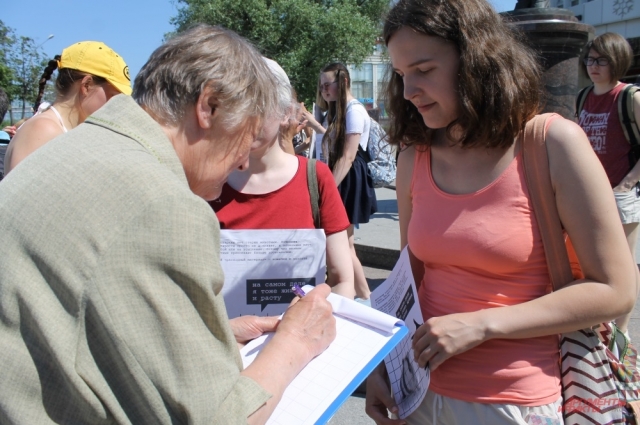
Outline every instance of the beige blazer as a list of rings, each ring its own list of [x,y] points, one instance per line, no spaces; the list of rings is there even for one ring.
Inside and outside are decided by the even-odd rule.
[[[241,362],[220,292],[224,280],[219,261],[219,225],[208,204],[190,192],[183,168],[172,146],[158,124],[129,97],[120,94],[81,125],[45,145],[20,163],[0,184],[0,424],[156,424],[189,423],[240,424],[270,396],[252,380],[240,376]]]

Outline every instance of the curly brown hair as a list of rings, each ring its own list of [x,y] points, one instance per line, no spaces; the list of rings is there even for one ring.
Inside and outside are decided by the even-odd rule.
[[[541,68],[534,52],[523,43],[522,35],[511,29],[485,0],[400,0],[387,15],[384,25],[384,40],[387,45],[395,33],[403,27],[408,27],[420,34],[439,37],[454,44],[460,54],[460,66],[458,76],[458,90],[461,114],[447,126],[447,133],[451,138],[453,128],[459,137],[459,144],[464,147],[490,147],[504,148],[510,146],[529,120],[539,112],[541,101],[540,82]],[[402,77],[392,72],[385,95],[385,102],[390,119],[389,137],[392,144],[419,145],[431,145],[433,130],[426,126],[417,108],[404,97],[404,86]]]

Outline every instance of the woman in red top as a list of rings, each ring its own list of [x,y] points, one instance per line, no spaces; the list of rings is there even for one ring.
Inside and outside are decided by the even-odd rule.
[[[247,170],[233,172],[223,186],[221,196],[210,203],[216,214],[222,229],[315,229],[312,214],[306,174],[307,158],[284,152],[280,142],[281,130],[298,125],[297,119],[290,123],[294,105],[290,83],[283,69],[276,62],[266,59],[279,84],[280,111],[275,111],[270,121],[266,122],[258,137],[260,147],[251,151]],[[355,297],[353,266],[351,260],[347,230],[349,222],[331,173],[325,164],[317,162],[316,166],[318,182],[320,222],[326,236],[327,283],[332,287],[332,291],[351,299]]]
[[[618,80],[625,75],[631,64],[633,56],[631,47],[625,38],[615,33],[604,33],[587,44],[583,61],[583,68],[593,83],[593,89],[588,93],[582,109],[579,113],[579,124],[587,135],[596,154],[600,160],[608,177],[615,196],[618,211],[632,256],[635,260],[635,255],[640,217],[640,194],[638,184],[640,180],[640,162],[633,162],[630,158],[631,147],[624,134],[618,111],[618,98],[626,85]],[[635,123],[640,123],[640,93],[636,93],[633,100],[634,106]],[[630,317],[629,313],[617,319],[615,324],[626,333]]]
[[[552,292],[546,260],[524,173],[520,134],[540,110],[540,66],[534,53],[518,41],[517,37],[486,0],[400,0],[387,15],[384,26],[384,38],[394,72],[389,79],[385,105],[390,116],[389,141],[406,146],[399,155],[396,184],[402,248],[408,244],[424,322],[411,338],[418,367],[429,367],[432,376],[428,392],[416,411],[404,419],[389,419],[387,410],[398,411],[385,379],[384,362],[367,381],[367,413],[379,424],[485,424],[489,425],[562,424],[558,334],[582,329],[630,312],[635,294],[634,264],[628,251],[605,174],[583,131],[574,123],[560,117],[547,121],[546,138],[550,169],[559,217],[575,246],[585,277]]]

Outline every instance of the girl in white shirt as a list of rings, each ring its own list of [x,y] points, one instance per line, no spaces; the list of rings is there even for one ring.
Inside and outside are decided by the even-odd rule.
[[[326,128],[310,113],[305,111],[304,118],[308,120],[308,125],[319,134],[323,134],[322,139],[322,147],[323,157],[326,158],[337,185],[351,224],[348,231],[351,254],[354,266],[356,295],[360,298],[368,300],[370,293],[362,266],[356,254],[354,246],[354,228],[360,223],[367,223],[371,215],[377,211],[377,206],[373,182],[367,172],[367,165],[365,157],[370,127],[370,119],[363,105],[354,98],[350,90],[350,76],[346,67],[340,63],[332,63],[321,69],[316,103],[325,112]]]

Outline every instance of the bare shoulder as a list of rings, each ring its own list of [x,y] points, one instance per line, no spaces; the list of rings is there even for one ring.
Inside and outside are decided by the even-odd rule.
[[[63,133],[63,129],[57,119],[46,114],[38,115],[26,121],[18,130],[14,138],[20,143],[39,143],[43,144],[55,137]]]
[[[9,158],[9,170],[14,167],[25,158],[40,147],[59,135],[63,134],[63,130],[58,122],[43,114],[34,117],[25,122],[16,133],[10,142],[8,154]]]
[[[547,131],[546,140],[551,177],[555,187],[563,186],[570,187],[575,184],[581,185],[586,184],[594,184],[594,180],[603,180],[608,183],[601,164],[594,151],[588,138],[580,126],[568,119],[556,119],[550,125]]]
[[[404,167],[408,166],[412,167],[415,159],[415,146],[414,145],[403,148],[399,146],[395,148],[400,150],[398,158],[398,165],[403,165]]]
[[[593,150],[589,141],[582,128],[577,124],[572,121],[563,118],[559,118],[552,121],[547,130],[546,137],[547,147],[550,160],[550,164],[552,167],[554,162],[563,162],[569,160],[579,160],[582,156],[586,155],[590,157],[594,156]]]

